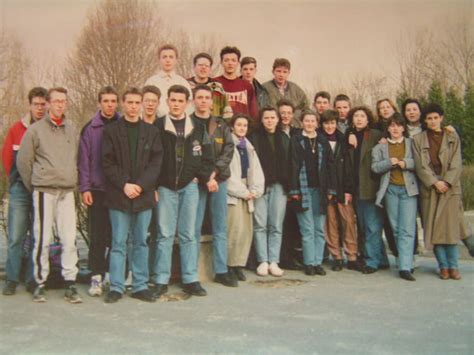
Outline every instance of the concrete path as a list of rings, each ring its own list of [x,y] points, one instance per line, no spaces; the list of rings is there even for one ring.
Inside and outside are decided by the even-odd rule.
[[[22,286],[15,297],[0,296],[0,354],[92,354],[211,353],[280,354],[302,353],[323,354],[474,354],[474,259],[461,260],[460,268],[463,278],[459,281],[442,281],[436,277],[436,261],[430,257],[419,258],[420,265],[415,274],[417,282],[407,282],[400,279],[395,269],[365,275],[351,271],[330,272],[324,277],[308,277],[297,271],[287,272],[283,279],[257,277],[248,272],[249,280],[235,289],[212,283],[204,283],[209,295],[175,302],[158,301],[154,304],[147,304],[128,297],[113,305],[104,304],[102,300],[87,297],[85,284],[78,286],[85,302],[79,305],[68,304],[62,298],[62,290],[48,290],[48,303],[35,305]],[[181,290],[174,285],[169,292],[176,293]],[[274,285],[260,281],[278,281]]]

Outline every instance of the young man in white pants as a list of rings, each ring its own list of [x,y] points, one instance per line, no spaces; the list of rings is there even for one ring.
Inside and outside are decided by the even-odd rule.
[[[67,104],[67,90],[59,87],[48,90],[47,100],[49,104],[49,111],[45,118],[29,128],[24,136],[17,160],[19,172],[26,188],[33,193],[34,221],[33,225],[34,233],[34,248],[33,253],[34,275],[37,286],[32,299],[36,302],[46,302],[46,296],[44,286],[49,274],[49,246],[54,240],[53,226],[55,227],[62,246],[61,262],[62,268],[62,275],[66,284],[66,290],[64,298],[71,303],[81,303],[82,301],[75,286],[75,282],[78,270],[77,265],[78,257],[75,243],[76,235],[76,218],[74,196],[74,192],[77,182],[77,137],[75,129],[71,121],[66,119],[64,115]]]

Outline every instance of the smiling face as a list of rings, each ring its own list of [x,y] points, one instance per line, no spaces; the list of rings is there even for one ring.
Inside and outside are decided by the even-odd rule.
[[[144,112],[147,117],[152,117],[156,116],[157,110],[160,102],[158,96],[154,93],[150,92],[146,92],[143,97],[143,108]]]
[[[302,118],[302,125],[303,131],[309,134],[314,133],[318,127],[318,122],[317,117],[313,114],[305,114]]]
[[[409,122],[410,124],[414,125],[419,123],[421,115],[421,112],[418,105],[415,103],[408,103],[405,108],[405,110],[404,114],[406,118]]]
[[[264,111],[262,117],[262,123],[265,130],[270,133],[275,133],[278,122],[278,116],[276,111],[274,110],[270,110],[268,111]]]
[[[237,137],[242,138],[246,136],[248,129],[248,120],[244,118],[237,118],[234,123],[232,128],[233,132]]]
[[[196,64],[194,67],[194,72],[199,81],[200,82],[204,82],[209,78],[211,70],[211,63],[209,59],[202,57],[197,59]]]
[[[322,123],[322,127],[325,132],[329,135],[331,135],[335,133],[337,128],[337,121],[335,120],[330,120]]]
[[[279,113],[281,118],[281,122],[282,126],[286,127],[290,126],[294,116],[293,108],[291,106],[283,105],[279,107]]]
[[[402,126],[404,125],[400,125],[394,122],[390,122],[392,123],[387,127],[388,132],[390,135],[391,139],[395,140],[399,140],[402,137],[405,130],[406,129]]]
[[[394,107],[390,104],[390,102],[385,100],[379,103],[377,109],[380,117],[381,117],[386,120],[392,116],[395,112],[395,111]]]

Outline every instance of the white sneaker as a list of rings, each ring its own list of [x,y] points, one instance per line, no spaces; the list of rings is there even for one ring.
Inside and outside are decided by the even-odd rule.
[[[267,262],[263,262],[258,266],[256,271],[257,275],[262,276],[268,276],[269,266]]]
[[[271,262],[269,266],[269,273],[274,276],[277,277],[281,277],[284,273],[282,269],[280,268],[276,262]]]
[[[88,291],[88,294],[92,297],[100,297],[102,294],[102,276],[100,275],[93,275],[91,279],[91,285]]]

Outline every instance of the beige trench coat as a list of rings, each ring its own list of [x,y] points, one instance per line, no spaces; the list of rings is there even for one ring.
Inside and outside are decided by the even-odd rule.
[[[460,208],[462,195],[461,188],[461,182],[462,162],[460,146],[460,139],[456,132],[449,133],[445,130],[439,154],[439,158],[442,165],[441,177],[438,178],[431,167],[431,162],[429,154],[429,143],[426,131],[419,134],[413,137],[414,145],[413,145],[416,173],[421,182],[420,186],[421,208],[421,215],[423,224],[426,248],[431,248],[433,244],[456,244],[460,239]],[[433,185],[440,179],[449,183],[451,187],[446,193],[442,194],[437,193]]]

